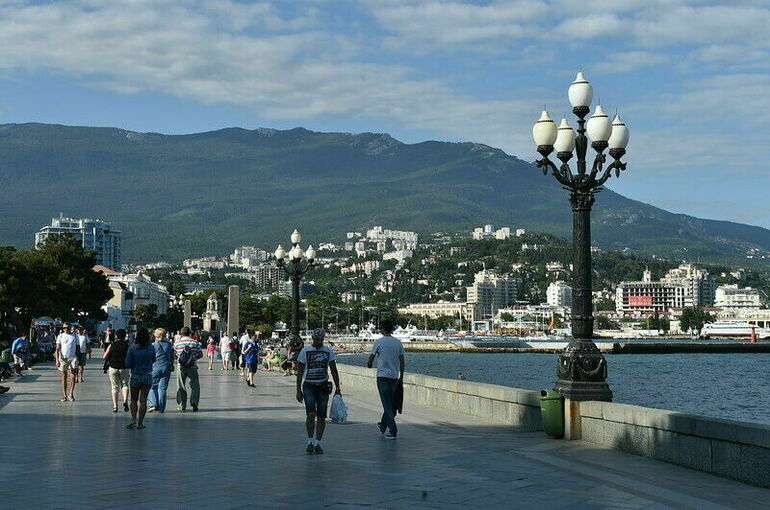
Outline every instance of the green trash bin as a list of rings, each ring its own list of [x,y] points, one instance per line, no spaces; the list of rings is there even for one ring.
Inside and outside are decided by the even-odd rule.
[[[564,399],[556,390],[542,390],[540,398],[541,412],[543,427],[546,434],[555,438],[562,438],[564,435]]]

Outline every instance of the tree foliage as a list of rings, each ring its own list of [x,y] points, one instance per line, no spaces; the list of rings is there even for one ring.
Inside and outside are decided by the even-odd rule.
[[[701,331],[706,323],[714,322],[714,317],[709,313],[698,307],[691,307],[683,309],[680,319],[680,330],[686,332],[695,332],[696,336],[700,336]]]
[[[7,247],[0,248],[0,310],[6,326],[10,325],[17,330],[26,330],[34,317],[45,316],[71,321],[87,316],[99,320],[106,317],[101,307],[112,295],[107,279],[103,274],[92,271],[96,261],[94,253],[84,251],[79,241],[68,235],[50,236],[39,250],[17,250]]]

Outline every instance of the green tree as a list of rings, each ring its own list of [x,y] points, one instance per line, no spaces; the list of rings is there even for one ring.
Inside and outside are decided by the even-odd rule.
[[[617,322],[613,321],[605,316],[600,315],[596,317],[596,325],[597,329],[604,330],[620,330],[621,328]]]
[[[106,316],[101,308],[112,295],[107,279],[103,274],[92,271],[95,264],[95,253],[84,251],[79,241],[68,235],[50,236],[40,249],[17,251],[7,248],[0,250],[0,306],[5,314],[22,329],[28,328],[33,317],[44,315],[70,320],[86,315],[94,319],[101,319]]]
[[[143,328],[152,328],[158,324],[157,304],[152,304],[144,305],[137,305],[132,314],[138,327]]]
[[[702,330],[705,324],[708,323],[714,322],[714,317],[709,313],[698,307],[690,307],[684,309],[680,317],[680,329],[685,332],[693,331],[696,336],[700,336]]]

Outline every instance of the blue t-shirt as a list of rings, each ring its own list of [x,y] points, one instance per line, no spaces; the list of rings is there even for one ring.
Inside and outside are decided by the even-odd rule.
[[[151,374],[152,372],[153,364],[156,358],[155,349],[151,346],[147,346],[143,348],[139,345],[132,345],[129,349],[125,361],[126,367],[130,369],[132,374],[140,375]]]
[[[154,342],[152,345],[155,351],[155,361],[153,367],[153,371],[164,372],[171,371],[173,364],[173,354],[174,348],[172,344],[166,341],[162,341],[158,342]]]
[[[12,355],[16,354],[20,354],[20,351],[25,352],[29,350],[29,340],[24,339],[23,337],[18,337],[20,338],[15,339],[12,345],[11,353]]]
[[[258,344],[250,340],[244,345],[244,350],[249,349],[245,356],[245,361],[250,364],[258,363],[259,359],[259,352],[260,348]]]

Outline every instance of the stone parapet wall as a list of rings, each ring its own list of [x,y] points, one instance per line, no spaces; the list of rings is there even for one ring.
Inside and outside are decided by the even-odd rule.
[[[770,487],[770,426],[712,418],[671,411],[607,402],[581,402],[579,410],[582,440],[592,443],[758,485]],[[404,377],[405,402],[427,405],[472,415],[496,423],[500,423],[535,431],[542,431],[539,392],[502,386],[406,373]],[[362,367],[338,364],[343,389],[347,386],[354,386],[377,394],[375,370]]]
[[[492,422],[503,423],[531,430],[542,430],[539,399],[539,392],[489,384],[439,378],[418,374],[404,373],[404,398],[406,404],[413,403],[443,408],[475,416]],[[350,385],[377,393],[375,370],[351,365],[338,364],[342,387]]]
[[[583,402],[580,407],[582,439],[589,442],[727,477],[763,486],[770,486],[770,426],[712,418],[676,412],[615,403],[595,402]]]

